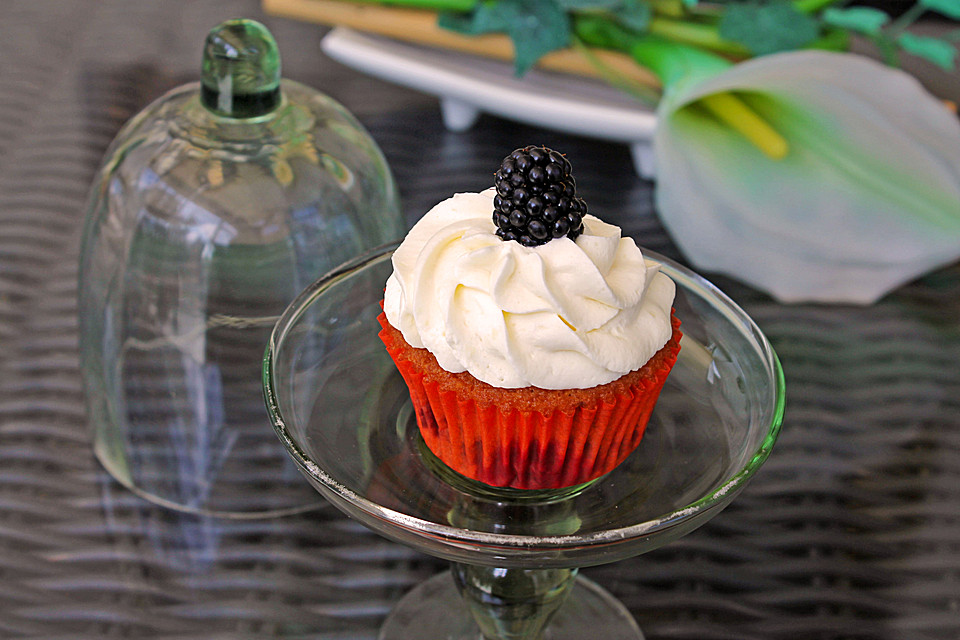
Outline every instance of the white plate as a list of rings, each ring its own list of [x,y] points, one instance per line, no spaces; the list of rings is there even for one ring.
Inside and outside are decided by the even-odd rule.
[[[653,110],[601,81],[533,69],[522,78],[515,77],[512,64],[453,51],[437,49],[361,33],[340,26],[323,38],[322,49],[330,57],[368,74],[440,97],[444,124],[451,130],[460,131],[470,128],[482,111],[517,121],[575,134],[630,144],[637,173],[651,179],[654,169],[651,142],[656,120]]]

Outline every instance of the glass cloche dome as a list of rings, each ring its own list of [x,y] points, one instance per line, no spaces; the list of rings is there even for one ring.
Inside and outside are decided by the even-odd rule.
[[[127,123],[111,145],[90,192],[82,244],[79,289],[82,372],[95,453],[113,477],[143,497],[180,510],[243,517],[274,515],[310,508],[319,500],[282,451],[264,410],[260,386],[260,363],[272,325],[295,295],[329,269],[371,248],[402,236],[404,225],[391,172],[378,146],[350,113],[326,95],[281,77],[277,43],[264,26],[251,20],[230,20],[210,31],[203,52],[201,81],[168,92]]]

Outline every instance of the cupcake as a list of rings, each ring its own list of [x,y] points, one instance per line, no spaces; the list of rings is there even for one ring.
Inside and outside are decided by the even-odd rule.
[[[676,285],[619,229],[592,216],[576,193],[569,162],[562,155],[542,147],[526,147],[506,156],[496,176],[496,187],[479,193],[460,193],[436,205],[413,227],[393,255],[393,272],[386,283],[380,336],[408,386],[420,431],[427,446],[441,461],[460,474],[491,486],[521,489],[553,489],[586,483],[613,470],[638,446],[659,393],[679,351],[679,322],[671,313]]]

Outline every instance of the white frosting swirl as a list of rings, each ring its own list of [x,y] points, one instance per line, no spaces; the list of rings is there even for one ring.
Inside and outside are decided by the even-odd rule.
[[[384,308],[387,318],[411,346],[429,349],[443,369],[453,373],[465,371],[500,389],[534,386],[546,389],[587,388],[607,383],[643,366],[668,340],[672,333],[670,315],[676,284],[659,271],[659,265],[645,260],[633,239],[620,237],[620,229],[589,215],[584,218],[584,232],[574,241],[563,237],[532,248],[498,239],[492,218],[494,189],[480,193],[460,193],[432,208],[412,229],[392,257],[394,270],[386,285]]]

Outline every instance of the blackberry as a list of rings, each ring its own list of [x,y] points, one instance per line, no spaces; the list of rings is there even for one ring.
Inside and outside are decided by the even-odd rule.
[[[582,218],[588,212],[585,202],[576,195],[576,186],[569,161],[561,154],[543,146],[529,146],[515,150],[504,158],[495,176],[496,195],[494,199],[493,219],[497,227],[497,235],[504,240],[514,240],[527,247],[542,245],[554,238],[567,237],[574,240],[583,230]]]

